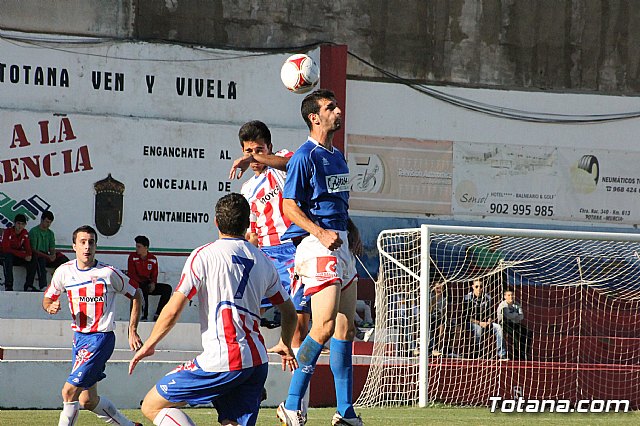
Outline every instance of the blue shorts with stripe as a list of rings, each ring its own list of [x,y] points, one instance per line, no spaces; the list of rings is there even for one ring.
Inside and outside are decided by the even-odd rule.
[[[112,332],[102,333],[104,332],[86,333],[74,332],[74,339],[72,355],[73,368],[67,379],[68,383],[81,388],[89,388],[107,376],[104,372],[106,364],[113,352],[115,347],[115,334]]]
[[[196,405],[212,403],[218,412],[218,423],[225,419],[232,420],[243,425],[255,425],[258,415],[264,385],[266,381],[268,370],[268,363],[236,371],[224,372],[207,372],[202,370],[195,359],[181,365],[159,380],[155,387],[160,395],[171,402],[185,402],[191,405]]]

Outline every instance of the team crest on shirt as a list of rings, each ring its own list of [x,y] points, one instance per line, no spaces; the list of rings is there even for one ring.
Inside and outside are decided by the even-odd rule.
[[[316,273],[316,278],[321,279],[328,279],[337,277],[337,272],[336,268],[337,258],[334,256],[326,256],[317,258]]]
[[[348,191],[350,190],[349,183],[349,173],[345,174],[330,175],[326,176],[326,184],[328,192],[331,193]]]
[[[89,360],[93,354],[93,353],[84,348],[82,348],[77,352],[74,364],[73,363],[72,372],[73,372]]]

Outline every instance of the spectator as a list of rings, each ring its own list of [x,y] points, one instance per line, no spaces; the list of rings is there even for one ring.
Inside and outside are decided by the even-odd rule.
[[[445,323],[447,303],[444,293],[444,285],[441,281],[434,284],[430,297],[430,317],[431,341],[432,356],[440,356],[444,353],[443,343],[443,339],[445,331]]]
[[[513,288],[507,288],[504,292],[504,300],[498,305],[497,312],[498,323],[502,325],[505,335],[510,339],[513,348],[512,353],[513,358],[519,360],[527,360],[529,357],[529,350],[532,333],[522,323],[524,316],[523,310],[521,306],[515,303],[515,298]]]
[[[364,328],[370,328],[374,326],[374,321],[372,315],[371,308],[368,303],[363,300],[356,300],[356,312],[354,317],[356,326]]]
[[[502,260],[505,258],[500,248],[502,244],[502,236],[492,236],[487,243],[473,246],[468,249],[472,260],[472,264],[475,272],[485,274],[490,272],[497,268]]]
[[[5,291],[13,291],[13,266],[25,266],[27,270],[27,277],[32,267],[32,249],[29,239],[29,235],[25,228],[27,221],[25,214],[17,214],[14,219],[14,226],[4,230],[2,237],[2,251],[4,255],[4,262],[3,262],[5,281]],[[25,282],[24,291],[37,291],[34,287]]]
[[[159,295],[160,297],[153,320],[156,321],[160,313],[171,297],[172,291],[172,287],[166,283],[157,283],[158,273],[158,262],[156,257],[148,250],[150,242],[146,236],[140,235],[134,238],[136,245],[136,251],[128,256],[128,269],[127,273],[132,282],[132,284],[142,290],[144,302],[143,307],[143,311],[141,320],[146,321],[148,318],[148,295]]]
[[[490,327],[495,337],[497,350],[499,359],[506,360],[507,355],[503,342],[503,331],[501,325],[495,322],[491,314],[492,310],[490,295],[484,291],[484,287],[483,282],[479,279],[474,279],[472,286],[472,291],[464,296],[465,311],[468,319],[468,323],[475,336],[475,346],[474,351],[476,356],[480,353],[481,345],[484,332]]]
[[[35,291],[34,280],[37,271],[39,286],[41,291],[47,287],[47,266],[54,269],[70,260],[65,255],[56,251],[55,238],[55,233],[49,228],[54,220],[54,214],[50,211],[44,211],[41,216],[40,224],[32,228],[29,232],[29,238],[33,252],[32,265],[28,272],[25,286]]]

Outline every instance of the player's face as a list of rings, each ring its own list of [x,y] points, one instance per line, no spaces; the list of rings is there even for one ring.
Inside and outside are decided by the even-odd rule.
[[[270,146],[262,139],[258,139],[254,141],[247,141],[243,142],[243,152],[246,154],[270,154],[271,152]],[[262,173],[266,167],[265,165],[257,162],[253,162],[249,165],[256,175],[258,175]]]
[[[336,99],[323,99],[319,101],[320,107],[318,114],[318,118],[320,122],[320,126],[325,130],[329,132],[336,131],[341,127],[342,121],[342,114],[341,110],[337,105]]]
[[[75,252],[79,267],[83,268],[87,268],[93,265],[95,259],[96,245],[95,235],[85,232],[78,232],[75,240],[73,244],[73,248]]]
[[[49,229],[52,223],[52,220],[45,218],[46,219],[42,219],[40,225],[42,229]]]

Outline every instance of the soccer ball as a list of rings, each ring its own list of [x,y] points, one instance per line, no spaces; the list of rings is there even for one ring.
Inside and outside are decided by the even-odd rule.
[[[305,54],[296,54],[289,57],[284,63],[281,69],[281,79],[286,88],[292,92],[300,94],[308,92],[315,87],[319,79],[319,70],[318,65],[314,62],[312,58]]]

